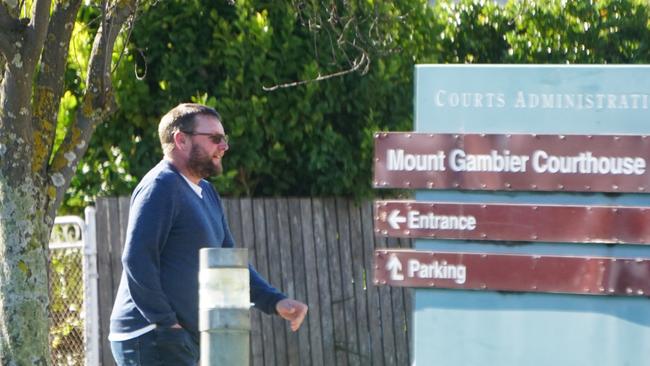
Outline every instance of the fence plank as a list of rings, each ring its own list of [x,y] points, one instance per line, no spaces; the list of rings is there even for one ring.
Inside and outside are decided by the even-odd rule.
[[[404,365],[408,364],[408,338],[406,332],[407,327],[404,310],[404,292],[402,288],[398,287],[391,287],[392,306],[394,325],[395,344],[396,350],[395,354],[397,365]],[[388,239],[391,247],[401,247],[400,240],[393,238]]]
[[[362,205],[362,221],[364,234],[363,238],[364,252],[365,255],[364,260],[366,271],[366,283],[368,318],[370,333],[370,341],[372,361],[371,364],[377,366],[383,366],[384,359],[383,336],[381,318],[381,304],[380,304],[378,287],[374,285],[373,281],[374,273],[374,254],[375,246],[373,207],[369,201]]]
[[[316,251],[318,276],[318,287],[320,299],[324,365],[336,365],[335,356],[336,352],[334,331],[332,295],[330,288],[330,280],[329,278],[330,268],[328,264],[327,239],[323,203],[320,199],[314,199],[312,202],[314,225],[314,238]]]
[[[291,198],[285,201],[287,205],[286,210],[286,232],[290,238],[285,245],[284,239],[282,247],[287,249],[292,262],[293,273],[283,270],[283,280],[294,289],[292,297],[306,303],[308,302],[305,284],[306,273],[305,268],[305,246],[302,239],[301,220],[300,215],[300,201],[295,198]],[[309,322],[306,318],[300,329],[296,332],[288,331],[289,361],[290,365],[308,365],[312,364],[310,358],[311,351]],[[285,224],[281,221],[281,227]]]
[[[403,287],[402,289],[404,300],[404,305],[402,310],[404,314],[406,321],[406,326],[405,337],[407,341],[408,361],[411,365],[413,361],[412,357],[413,353],[411,348],[412,314],[412,302],[413,290],[407,287]],[[402,238],[399,239],[400,247],[407,249],[412,249],[412,243],[411,239]]]
[[[278,222],[278,240],[280,248],[280,263],[282,266],[282,291],[291,298],[296,298],[295,281],[293,258],[294,257],[292,238],[294,229],[290,219],[290,203],[285,198],[278,198],[278,210],[277,214]],[[285,352],[287,353],[287,365],[300,365],[300,351],[298,345],[299,342],[297,333],[291,332],[286,323],[282,321],[284,323],[282,327],[284,331],[287,341]],[[296,227],[300,231],[300,224]]]
[[[128,225],[128,221],[130,208],[130,197],[120,197],[118,201],[119,210],[120,230],[120,242],[119,240],[120,248],[120,257],[123,250],[125,244]],[[120,268],[122,267],[120,262]]]
[[[267,241],[264,203],[264,199],[253,199],[253,203],[255,242],[255,248],[257,259],[257,270],[264,278],[269,279],[269,264],[267,254]],[[276,365],[273,324],[270,317],[262,315],[260,318],[262,326],[262,332],[264,359],[264,365]]]
[[[223,204],[227,222],[234,241],[235,243],[235,247],[242,248],[247,248],[243,243],[242,222],[240,203],[242,201],[238,199],[222,199],[222,204]]]
[[[349,218],[350,214],[347,200],[336,198],[336,212],[339,237],[339,246],[341,273],[343,304],[346,328],[346,346],[348,357],[348,361],[350,365],[360,365],[357,331],[358,323],[356,313],[356,306],[354,288],[354,278],[351,249],[352,244],[350,238],[350,225]]]
[[[116,219],[119,220],[119,228],[114,229],[115,235],[115,239],[112,243],[111,247],[113,259],[112,263],[113,279],[113,285],[114,286],[113,293],[115,298],[121,277],[121,273],[123,268],[121,259],[125,244],[128,226],[128,221],[130,206],[130,197],[119,197],[116,202],[117,210],[117,215]]]
[[[280,267],[280,281],[278,284],[290,298],[295,298],[294,271],[291,237],[291,229],[289,221],[288,200],[283,198],[275,199],[276,203],[276,231],[277,243]],[[285,323],[285,329],[287,328]]]
[[[121,276],[121,253],[122,253],[120,241],[121,235],[119,204],[119,199],[115,197],[107,198],[108,206],[107,205],[108,215],[109,235],[107,239],[107,243],[110,248],[110,263],[112,279],[111,278],[112,288],[112,294],[111,303],[115,298]]]
[[[336,204],[334,199],[325,199],[324,202],[327,245],[327,258],[329,265],[330,285],[332,297],[332,308],[334,328],[336,365],[348,365],[348,348],[346,336],[345,310],[344,305],[345,300],[342,286],[340,256],[339,245],[339,234],[337,226],[336,213]]]
[[[380,301],[382,332],[384,356],[384,364],[390,366],[397,365],[395,355],[394,323],[393,318],[391,288],[387,286],[380,286],[378,290]],[[379,238],[379,244],[380,248],[386,248],[390,247],[388,241],[384,238]]]
[[[254,224],[253,208],[251,199],[247,198],[239,200],[233,200],[233,202],[239,201],[240,204],[242,228],[244,228],[241,232],[241,241],[238,246],[248,248],[249,252],[249,258],[254,267],[257,267],[257,259],[255,247]],[[250,360],[252,366],[264,366],[264,351],[263,347],[261,313],[253,309],[251,312],[251,356]]]
[[[109,342],[108,341],[110,314],[112,310],[113,300],[113,277],[110,239],[111,237],[111,231],[116,229],[111,225],[110,210],[110,206],[113,199],[107,198],[99,198],[96,203],[97,264],[98,270],[98,296],[100,324],[99,334],[101,347],[100,354],[100,363],[105,366],[110,366],[114,365]]]
[[[282,284],[282,279],[281,275],[282,267],[278,231],[277,200],[273,199],[264,199],[265,213],[266,217],[267,249],[267,256],[269,267],[269,275],[268,279],[271,284],[276,287],[281,288]],[[284,325],[284,321],[278,317],[272,317],[271,319],[273,326],[276,364],[281,365],[287,365],[286,335]]]
[[[350,200],[348,204],[348,209],[350,217],[350,237],[353,272],[353,279],[354,293],[356,305],[357,323],[356,321],[359,344],[359,357],[362,365],[366,365],[370,364],[372,360],[370,354],[370,336],[368,328],[368,315],[367,306],[365,277],[366,267],[364,261],[364,247],[361,212],[361,207]]]
[[[306,290],[304,298],[309,307],[308,316],[303,327],[308,325],[310,350],[310,357],[306,357],[301,353],[301,365],[324,365],[321,322],[320,318],[321,314],[321,306],[320,306],[316,248],[314,242],[314,234],[311,201],[310,199],[302,199],[294,201],[290,201],[290,206],[292,226],[292,236],[294,223],[301,226],[302,235],[293,240],[297,247],[304,246],[304,257],[305,277],[300,277],[300,273],[296,273],[296,278],[303,278],[305,279],[304,286]],[[294,257],[294,261],[301,262],[301,258]],[[294,206],[293,202],[299,206]]]

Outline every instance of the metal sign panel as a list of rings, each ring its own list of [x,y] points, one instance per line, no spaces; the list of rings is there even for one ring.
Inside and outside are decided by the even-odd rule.
[[[605,192],[629,192],[644,193],[650,189],[650,173],[647,164],[650,157],[650,140],[647,136],[615,135],[549,135],[527,134],[444,134],[397,132],[389,133],[383,132],[375,134],[374,187],[379,188],[410,188],[488,190]]]
[[[576,365],[608,366],[625,364],[640,365],[647,363],[647,346],[650,342],[650,301],[644,296],[591,296],[546,293],[448,290],[416,288],[413,292],[412,350],[415,364],[517,366]],[[414,129],[419,133],[466,134],[611,135],[650,135],[648,116],[650,108],[650,65],[415,65]],[[473,188],[455,187],[448,189],[430,189],[426,186],[414,194],[417,200],[438,202],[509,203],[563,205],[593,205],[650,206],[650,194],[579,194],[559,193],[545,194],[537,187],[511,188],[517,195],[508,190],[506,177],[491,176],[485,187]],[[492,245],[482,241],[430,240],[414,240],[414,247],[426,251],[535,255],[629,258],[650,258],[646,245],[587,245],[575,243],[515,245]],[[558,278],[556,283],[560,284],[578,279]],[[591,182],[601,182],[603,176],[593,176]],[[399,179],[396,187],[410,187]],[[468,279],[473,276],[472,268],[467,266]],[[570,189],[551,186],[552,190],[565,191]],[[596,192],[592,184],[584,183],[590,186],[586,191]],[[513,275],[514,271],[496,267]],[[486,188],[497,181],[496,188]],[[644,192],[633,187],[630,192]]]
[[[615,243],[650,244],[650,207],[597,206],[499,204],[445,203],[414,201],[375,201],[375,231],[378,235],[394,237],[449,239],[529,241],[576,243]]]
[[[409,287],[430,287],[475,290],[561,293],[603,295],[650,296],[650,260],[620,258],[519,255],[477,253],[447,253],[407,250],[376,250],[374,284]]]
[[[636,131],[648,131],[648,113],[650,109],[650,66],[645,65],[415,65],[415,104],[414,108],[415,128],[418,132],[535,133],[588,133],[613,134]]]

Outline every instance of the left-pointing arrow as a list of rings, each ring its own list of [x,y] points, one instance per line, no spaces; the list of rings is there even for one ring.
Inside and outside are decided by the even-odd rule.
[[[388,221],[389,225],[394,229],[400,229],[399,223],[405,223],[407,218],[403,216],[399,216],[400,210],[393,210],[388,217],[387,221]]]

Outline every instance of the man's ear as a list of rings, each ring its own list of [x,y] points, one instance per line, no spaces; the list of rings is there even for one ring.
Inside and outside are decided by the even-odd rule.
[[[176,131],[173,136],[174,143],[176,148],[177,149],[182,151],[186,149],[187,143],[187,136],[183,133],[180,131]]]

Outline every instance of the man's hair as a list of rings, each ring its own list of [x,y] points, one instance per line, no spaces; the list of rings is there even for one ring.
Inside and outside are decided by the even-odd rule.
[[[193,132],[196,123],[195,116],[200,115],[206,115],[215,117],[221,122],[222,119],[219,113],[214,109],[204,105],[192,103],[182,103],[172,109],[163,116],[159,124],[158,132],[162,148],[165,155],[168,155],[174,149],[174,133],[178,131]]]

